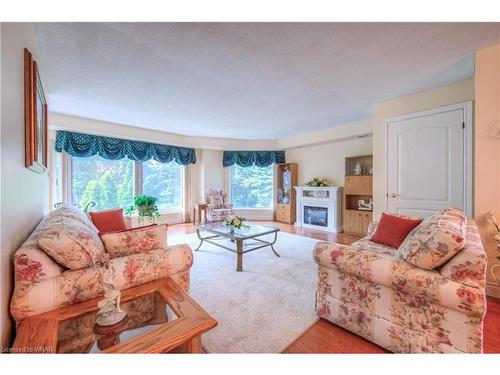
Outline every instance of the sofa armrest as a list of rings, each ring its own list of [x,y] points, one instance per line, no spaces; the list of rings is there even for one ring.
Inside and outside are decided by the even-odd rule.
[[[375,232],[379,222],[377,221],[371,221],[368,226],[367,235],[369,237],[371,237]]]
[[[401,297],[413,304],[420,305],[430,302],[442,305],[469,315],[482,316],[485,310],[485,293],[484,289],[472,287],[444,277],[438,272],[420,268],[401,260],[395,259],[392,255],[380,253],[372,250],[362,250],[352,246],[323,242],[318,242],[314,249],[314,259],[322,267],[334,269],[346,274],[350,274],[367,281],[394,289]]]
[[[17,322],[27,317],[86,300],[102,294],[102,269],[97,266],[74,271],[68,270],[57,276],[40,282],[26,281],[16,281],[14,292],[11,302],[11,314]],[[128,256],[110,260],[110,267],[112,271],[113,285],[120,290],[143,284],[164,277],[172,277],[183,289],[188,290],[189,286],[189,270],[193,262],[192,248],[185,244],[180,244]]]

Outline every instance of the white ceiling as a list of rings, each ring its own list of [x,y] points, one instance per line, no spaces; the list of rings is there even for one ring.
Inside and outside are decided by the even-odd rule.
[[[41,51],[42,67],[51,111],[188,135],[251,139],[275,139],[323,129],[367,118],[373,103],[472,77],[474,51],[500,41],[500,23],[492,23],[267,23],[39,23],[35,25]]]

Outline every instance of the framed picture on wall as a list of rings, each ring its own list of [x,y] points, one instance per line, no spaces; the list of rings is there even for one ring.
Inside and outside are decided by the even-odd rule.
[[[30,169],[38,173],[44,173],[47,168],[47,146],[48,142],[47,137],[48,130],[47,125],[47,106],[46,99],[38,70],[36,61],[34,61],[30,52],[26,48],[24,51],[24,84],[25,118],[25,166]]]

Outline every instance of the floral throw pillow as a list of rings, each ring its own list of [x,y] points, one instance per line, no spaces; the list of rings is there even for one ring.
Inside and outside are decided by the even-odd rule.
[[[104,247],[97,233],[81,222],[72,218],[59,215],[54,215],[48,217],[43,224],[37,238],[38,244],[42,250],[59,264],[64,267],[72,270],[76,270],[89,267],[98,263],[102,254],[104,253]]]
[[[130,230],[102,234],[101,238],[104,244],[105,250],[112,258],[117,258],[139,253],[147,252],[161,248],[167,248],[167,242],[166,235],[167,227],[166,223],[161,225],[152,225],[143,227],[128,229]]]
[[[409,234],[395,253],[395,257],[406,261],[418,267],[428,269],[433,269],[444,264],[454,256],[465,246],[467,221],[465,215],[462,210],[455,208],[448,208],[434,214],[426,219]]]
[[[209,198],[209,204],[211,204],[212,205],[214,209],[218,209],[223,208],[224,205],[223,198],[221,195],[211,195]]]

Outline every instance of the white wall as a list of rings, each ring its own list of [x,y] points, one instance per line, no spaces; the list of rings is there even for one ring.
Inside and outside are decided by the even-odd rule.
[[[385,151],[386,147],[386,141],[384,127],[384,123],[385,119],[402,115],[467,101],[474,100],[474,83],[473,79],[469,79],[426,91],[375,104],[373,108],[372,122],[373,126],[373,149],[374,175],[373,179],[374,187],[374,221],[379,218],[383,209],[384,195],[384,183],[386,179]]]
[[[496,258],[500,255],[496,249],[496,244],[493,237],[496,233],[494,226],[485,220],[485,214],[491,210],[499,220],[500,218],[500,138],[491,136],[494,128],[500,129],[500,44],[477,51],[475,65],[475,94],[476,104],[475,108],[474,179],[474,201],[475,215],[482,241],[488,255],[487,293],[500,298],[500,286],[496,284],[490,272],[493,265],[500,263]],[[496,278],[500,281],[500,270],[496,266]]]
[[[1,144],[1,248],[1,341],[4,346],[8,345],[11,329],[9,310],[9,302],[12,289],[12,274],[11,255],[31,232],[48,210],[48,193],[49,187],[47,174],[38,174],[24,167],[24,120],[23,65],[24,47],[28,48],[33,55],[34,59],[38,61],[39,54],[33,23],[2,23],[1,28]],[[43,66],[39,65],[39,69],[43,78]]]
[[[314,177],[327,178],[331,185],[344,186],[345,166],[345,158],[349,156],[366,155],[372,154],[372,137],[363,137],[365,138],[354,139],[314,146],[291,149],[286,151],[287,162],[294,162],[298,163],[298,181],[299,185],[303,185]]]

